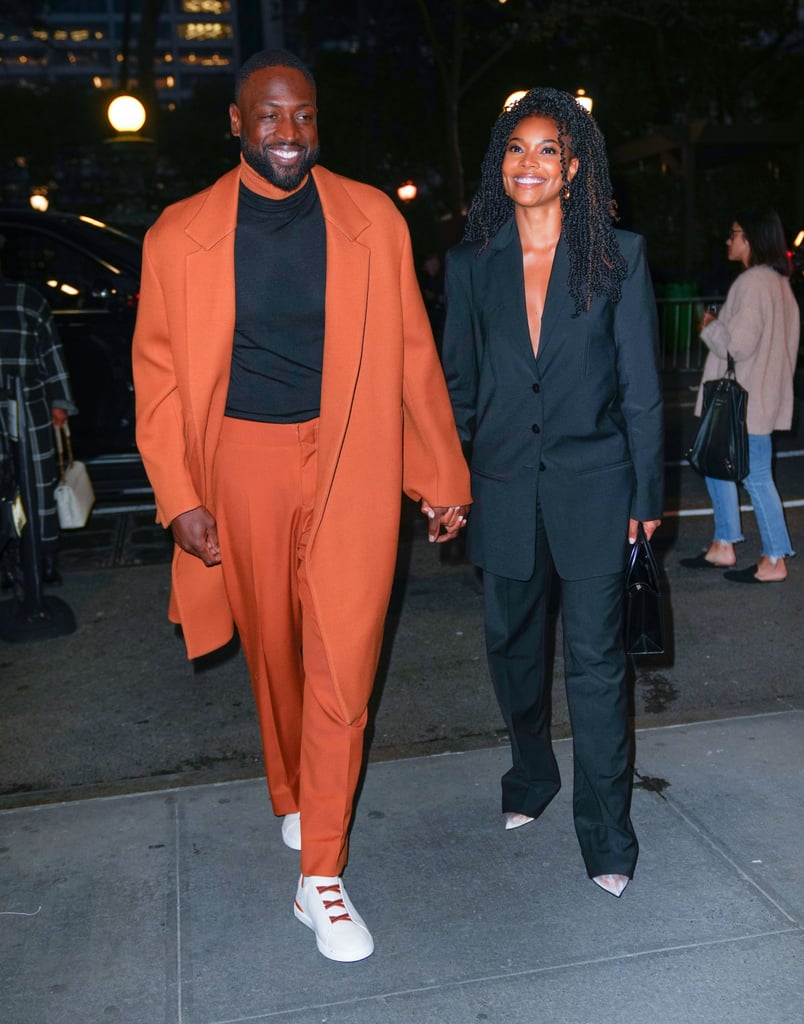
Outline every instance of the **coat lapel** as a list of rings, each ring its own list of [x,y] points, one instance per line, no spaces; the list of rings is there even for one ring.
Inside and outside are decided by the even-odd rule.
[[[228,389],[235,321],[234,249],[240,175],[237,167],[216,182],[210,189],[203,204],[184,231],[197,247],[186,253],[186,314],[188,349],[187,362],[194,423],[201,434],[194,440],[205,453],[204,464],[209,471],[224,413]]]
[[[511,342],[519,348],[526,346],[530,355],[530,335],[527,317],[522,249],[513,216],[500,230],[489,245],[495,256],[490,268],[496,294],[492,298],[492,304],[503,306],[511,334]],[[573,312],[573,302],[568,290],[569,263],[566,243],[562,235],[557,245],[546,296],[542,320],[536,364],[542,371],[554,354],[557,330],[561,320]]]
[[[532,358],[526,309],[522,249],[513,216],[497,233],[489,243],[490,257],[487,274],[489,292],[484,303],[488,309],[496,310],[504,327],[502,332],[509,344],[516,349],[520,358],[530,363]]]
[[[567,247],[562,234],[557,245],[547,291],[543,313],[537,362],[546,364],[552,356],[551,346],[555,345],[556,328],[561,317],[565,317],[572,306],[572,300],[568,290],[568,275],[569,269]]]
[[[370,224],[335,175],[317,166],[312,172],[321,202],[326,225],[327,243],[325,334],[318,457],[319,497],[319,516],[323,510],[336,468],[339,455],[347,428],[362,355],[367,311],[370,252],[367,246],[359,241],[359,236]]]

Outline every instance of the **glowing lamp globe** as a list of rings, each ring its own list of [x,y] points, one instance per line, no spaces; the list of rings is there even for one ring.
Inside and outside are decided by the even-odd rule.
[[[124,95],[116,97],[109,105],[107,109],[107,117],[112,127],[119,132],[138,132],[146,121],[146,113],[143,104],[133,96]]]
[[[518,90],[508,95],[503,104],[503,110],[508,110],[521,100],[527,94],[527,90]]]
[[[411,201],[416,197],[418,190],[416,185],[412,181],[408,181],[397,187],[397,195],[400,201],[407,202]]]
[[[591,114],[593,106],[593,99],[586,93],[584,89],[578,89],[575,98],[579,105],[583,107],[587,112]]]

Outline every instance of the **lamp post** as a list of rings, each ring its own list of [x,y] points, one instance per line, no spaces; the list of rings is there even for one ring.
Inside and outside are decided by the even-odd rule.
[[[108,121],[114,133],[104,141],[107,157],[105,161],[105,177],[108,193],[104,198],[104,216],[125,226],[147,223],[149,196],[152,192],[155,169],[155,142],[141,133],[147,117],[145,106],[138,98],[126,92],[114,97],[108,105],[106,113]]]

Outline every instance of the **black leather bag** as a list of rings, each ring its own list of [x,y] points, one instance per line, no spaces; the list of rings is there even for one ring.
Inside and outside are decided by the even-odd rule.
[[[749,473],[749,459],[746,417],[748,394],[736,380],[733,358],[728,354],[726,377],[704,383],[701,421],[694,443],[685,455],[693,467],[706,477],[739,482]]]
[[[640,523],[636,542],[631,548],[625,579],[625,606],[624,610],[626,651],[630,655],[660,654],[664,652],[664,625],[659,570],[649,542]]]

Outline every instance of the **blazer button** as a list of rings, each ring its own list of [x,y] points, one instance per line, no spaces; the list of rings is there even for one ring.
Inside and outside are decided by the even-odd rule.
[[[540,428],[538,424],[533,424],[531,429],[534,434],[536,434],[540,433]]]
[[[539,466],[539,470],[541,471],[545,471],[546,468],[544,463],[542,462],[540,462]]]
[[[539,393],[540,391],[540,387],[539,383],[533,383],[532,388],[533,392],[535,393]]]

